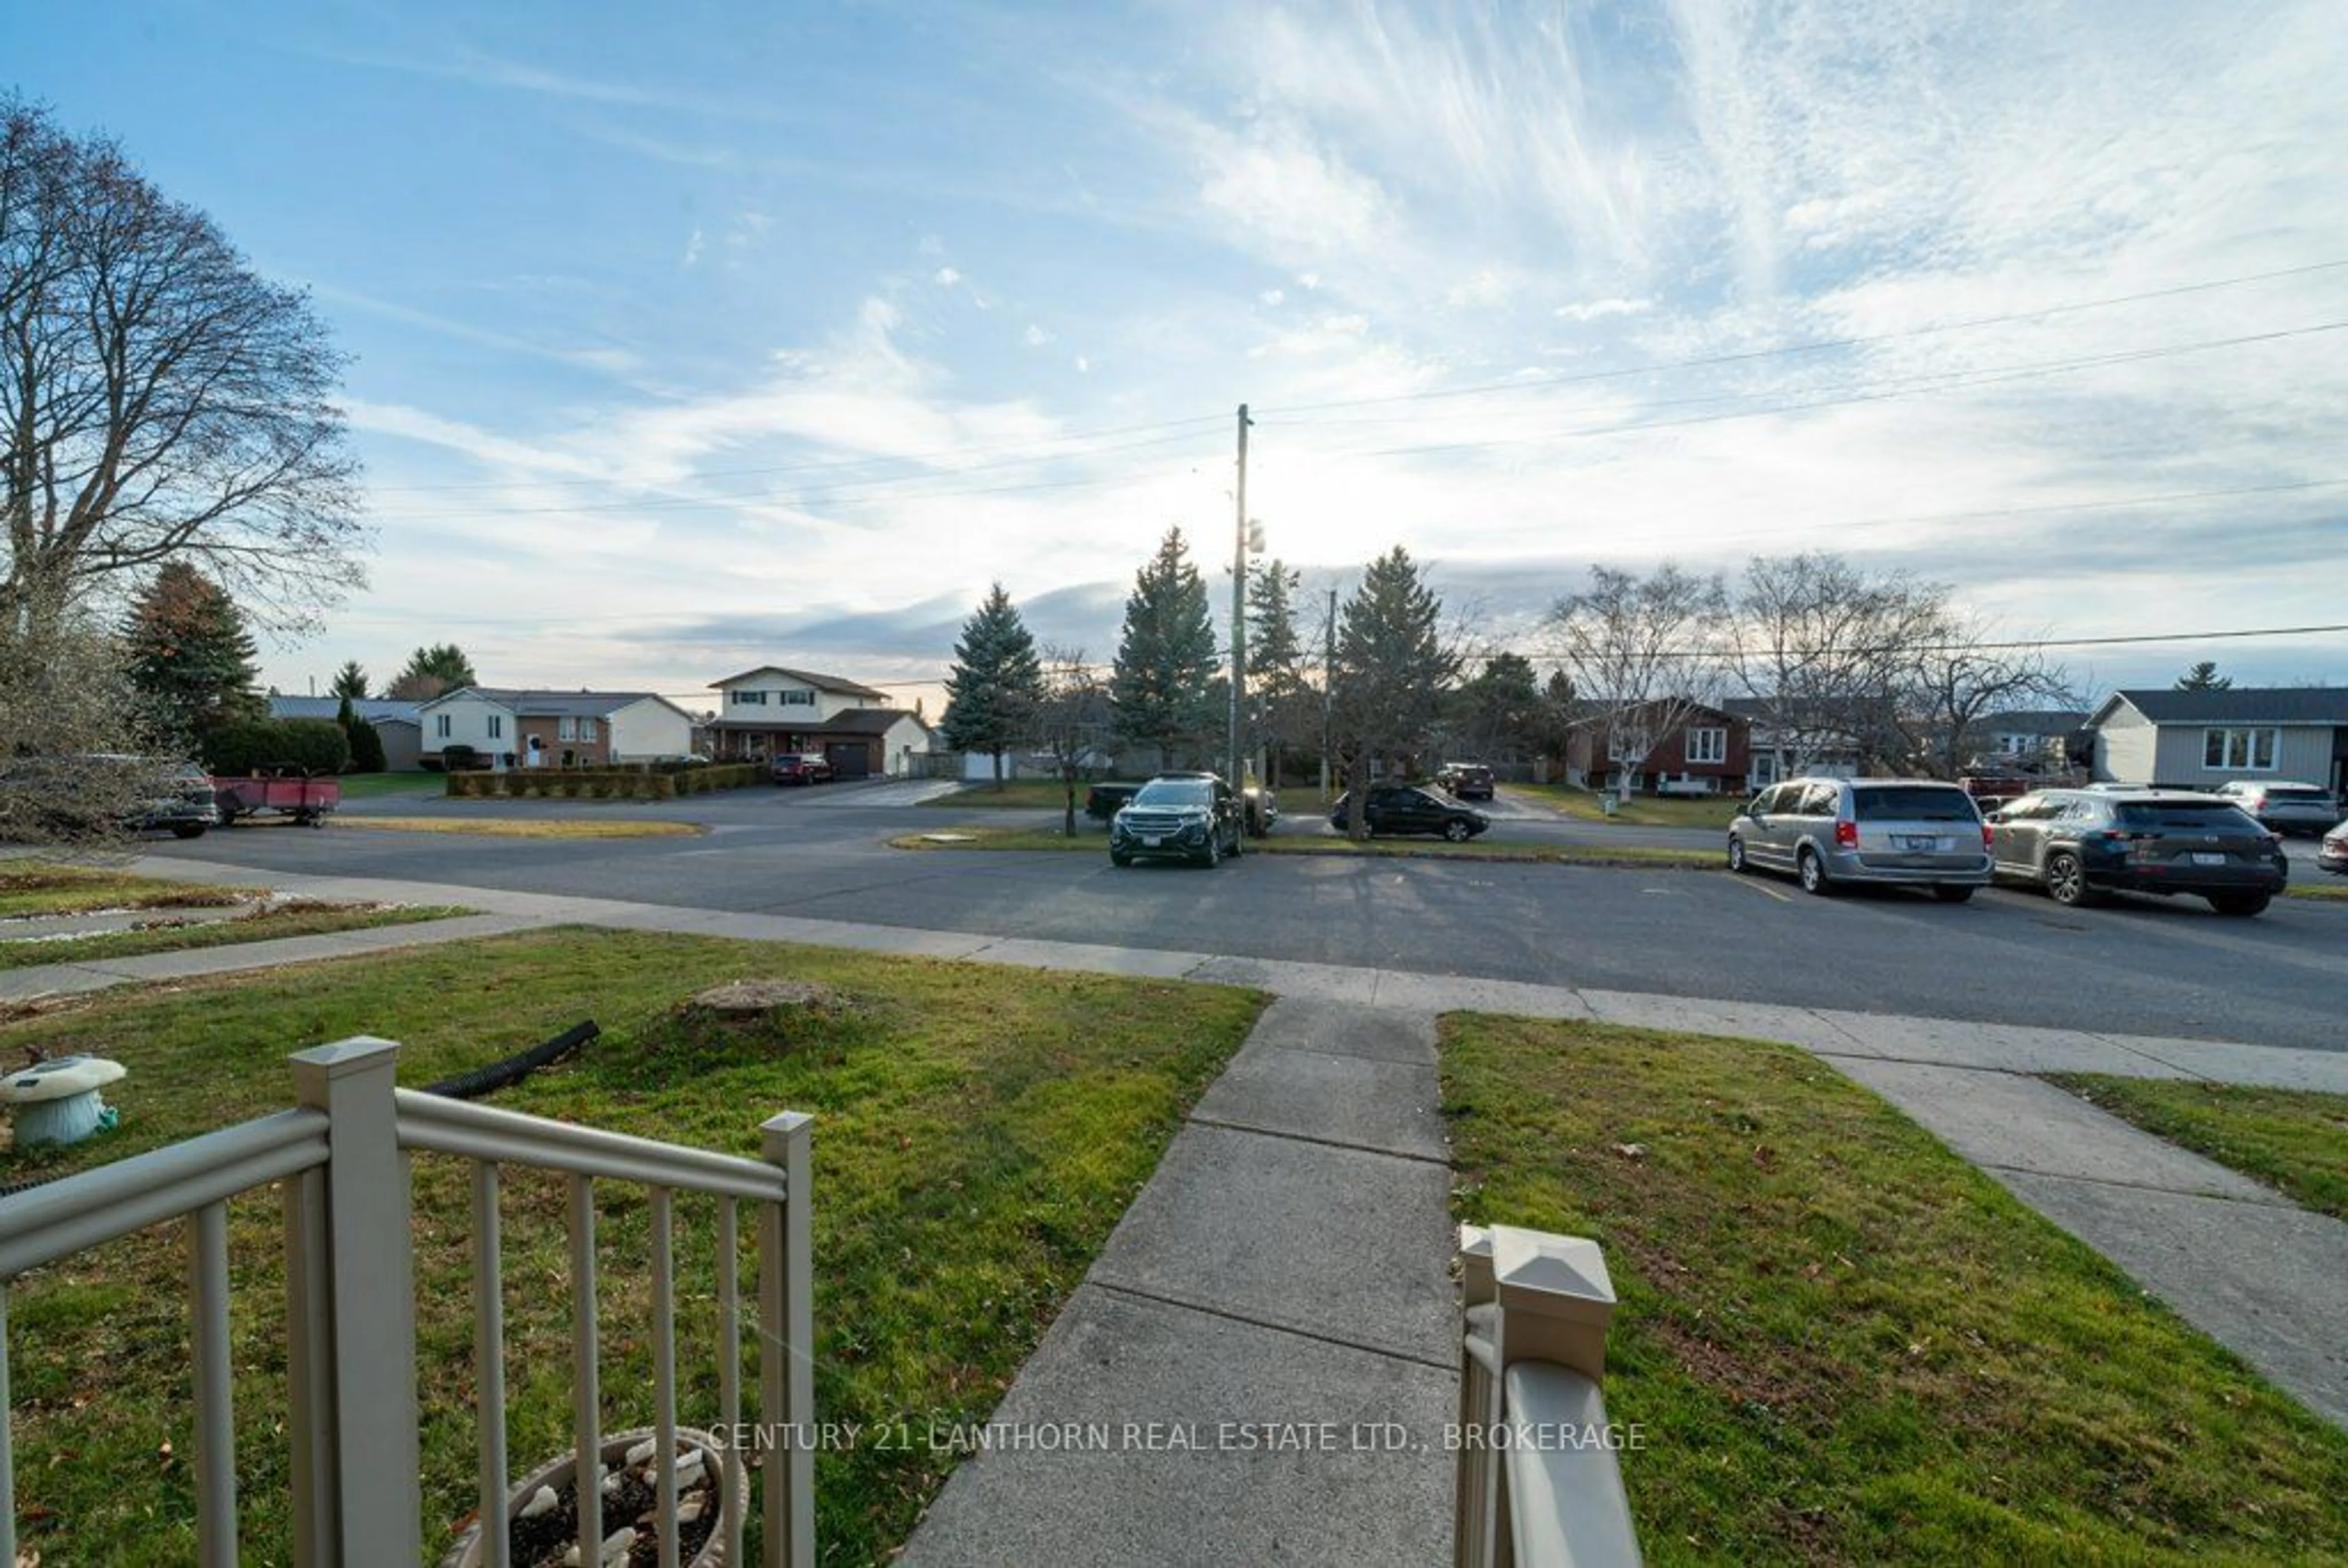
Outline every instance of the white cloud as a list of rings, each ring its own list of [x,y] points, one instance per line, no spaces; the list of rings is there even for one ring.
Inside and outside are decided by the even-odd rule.
[[[1559,317],[1579,323],[1584,323],[1612,317],[1644,314],[1653,308],[1653,301],[1643,299],[1610,298],[1575,302],[1557,307],[1554,313]]]
[[[691,232],[681,260],[681,266],[689,269],[695,267],[699,261],[705,247],[705,235],[701,228],[695,227]]]
[[[1031,323],[1025,330],[1022,339],[1029,347],[1041,347],[1055,341],[1053,334],[1037,325]]]
[[[1260,296],[1262,302],[1268,306],[1277,307],[1282,303],[1285,298],[1284,291],[1278,288],[1264,290]]]
[[[962,281],[962,274],[953,266],[942,266],[933,275],[933,282],[942,287],[953,287]]]

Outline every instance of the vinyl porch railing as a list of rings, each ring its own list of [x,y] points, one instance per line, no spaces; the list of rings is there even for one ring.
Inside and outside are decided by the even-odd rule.
[[[662,1454],[674,1454],[677,1427],[673,1194],[695,1192],[716,1199],[719,1431],[726,1435],[722,1481],[727,1562],[741,1562],[743,1519],[731,1501],[739,1486],[741,1300],[737,1268],[739,1204],[756,1205],[758,1409],[764,1431],[801,1433],[812,1427],[808,1117],[787,1112],[762,1124],[762,1161],[725,1156],[396,1089],[395,1043],[362,1036],[292,1057],[297,1107],[0,1199],[0,1409],[8,1408],[6,1312],[8,1286],[24,1273],[152,1225],[178,1220],[187,1226],[193,1355],[193,1454],[199,1561],[208,1568],[237,1561],[238,1521],[230,1349],[228,1200],[272,1183],[283,1184],[293,1554],[304,1568],[416,1563],[423,1551],[408,1151],[426,1151],[471,1160],[478,1464],[483,1564],[509,1564],[499,1191],[502,1167],[530,1167],[567,1175],[573,1334],[573,1430],[582,1476],[601,1457],[593,1182],[616,1179],[649,1188],[655,1429]],[[770,1568],[807,1568],[814,1563],[811,1450],[785,1440],[770,1446],[761,1471],[763,1561]],[[0,1422],[0,1565],[15,1562],[14,1461],[7,1423]],[[678,1557],[675,1468],[658,1466],[661,1562],[669,1568]],[[580,1508],[581,1561],[599,1562],[600,1509]]]
[[[1642,1561],[1616,1456],[1626,1434],[1608,1420],[1600,1385],[1615,1296],[1597,1243],[1511,1227],[1461,1226],[1459,1244],[1462,1286],[1462,1371],[1455,1510],[1456,1568],[1612,1568]]]

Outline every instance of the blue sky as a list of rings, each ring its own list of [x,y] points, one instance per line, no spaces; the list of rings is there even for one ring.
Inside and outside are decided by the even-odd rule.
[[[1233,409],[1254,408],[1249,508],[1314,592],[1402,542],[1493,644],[1540,655],[1539,612],[1592,563],[1737,571],[1749,555],[1820,547],[1941,580],[2016,637],[2107,637],[2348,621],[2348,36],[2333,5],[348,5],[187,3],[121,6],[102,41],[73,6],[12,7],[0,25],[0,78],[78,128],[112,132],[160,187],[209,210],[263,272],[306,285],[353,364],[344,398],[368,474],[372,579],[303,644],[264,649],[265,677],[297,692],[352,657],[384,680],[418,642],[457,640],[494,682],[649,689],[705,704],[708,682],[764,661],[810,666],[932,698],[961,620],[999,578],[1042,638],[1107,659],[1134,570],[1174,524],[1218,563],[1231,551]],[[2246,682],[2348,682],[2348,635],[2060,651],[2086,684],[2157,683],[2205,656]]]

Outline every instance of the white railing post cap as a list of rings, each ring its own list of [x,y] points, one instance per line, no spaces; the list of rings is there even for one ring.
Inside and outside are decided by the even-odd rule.
[[[1616,1299],[1599,1245],[1589,1238],[1561,1236],[1512,1226],[1491,1226],[1494,1273],[1498,1296],[1504,1310],[1603,1327],[1610,1323]]]
[[[1457,1226],[1457,1252],[1464,1256],[1472,1256],[1488,1259],[1492,1256],[1492,1232],[1490,1227],[1463,1223]]]
[[[297,1066],[333,1079],[372,1067],[387,1056],[395,1058],[399,1049],[398,1042],[376,1037],[362,1035],[313,1047],[293,1054],[289,1060]]]

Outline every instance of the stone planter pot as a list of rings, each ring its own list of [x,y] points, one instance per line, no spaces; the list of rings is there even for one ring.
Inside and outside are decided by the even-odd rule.
[[[746,1517],[750,1497],[749,1468],[742,1465],[732,1493],[726,1492],[723,1462],[725,1448],[716,1435],[699,1429],[678,1427],[675,1435],[681,1462],[689,1464],[692,1454],[700,1453],[710,1483],[706,1495],[715,1506],[713,1527],[701,1550],[685,1560],[690,1568],[727,1568],[725,1521],[729,1513]],[[559,1495],[572,1485],[575,1455],[566,1452],[516,1482],[509,1491],[508,1517],[518,1522],[522,1511],[541,1489],[551,1488]],[[654,1429],[643,1427],[604,1437],[601,1462],[606,1475],[623,1464],[629,1450],[656,1440]],[[468,1528],[441,1561],[440,1568],[479,1568],[485,1557],[479,1522]]]

